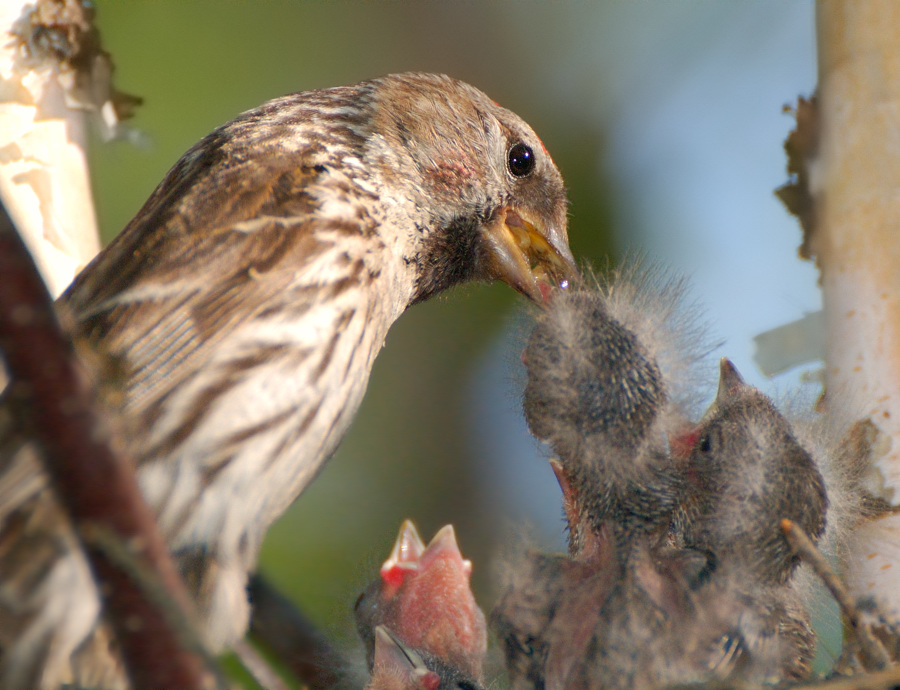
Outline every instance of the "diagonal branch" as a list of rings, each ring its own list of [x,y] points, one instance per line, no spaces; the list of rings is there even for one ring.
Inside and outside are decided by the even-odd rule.
[[[867,671],[880,671],[890,664],[887,652],[874,636],[869,626],[863,621],[859,611],[852,598],[835,571],[809,538],[797,524],[785,518],[781,524],[781,528],[791,548],[802,560],[808,563],[823,582],[838,604],[847,622],[848,628],[858,646],[860,662]]]
[[[115,631],[132,682],[138,687],[208,687],[211,675],[198,654],[186,651],[180,637],[184,633],[121,561],[131,559],[160,582],[183,613],[191,609],[189,599],[156,526],[154,518],[140,494],[132,466],[118,449],[110,421],[100,413],[91,384],[77,361],[70,341],[62,334],[51,300],[32,260],[4,208],[0,207],[0,345],[11,379],[6,395],[26,411],[27,430],[37,442],[47,471],[82,540],[105,601],[105,609]],[[97,541],[97,534],[115,538],[125,555],[119,559],[112,555],[108,538]]]
[[[335,687],[340,680],[339,671],[348,668],[347,662],[327,641],[309,620],[284,596],[259,575],[253,575],[249,584],[249,592],[253,607],[251,630],[254,636],[268,648],[303,682],[304,686],[316,690]]]

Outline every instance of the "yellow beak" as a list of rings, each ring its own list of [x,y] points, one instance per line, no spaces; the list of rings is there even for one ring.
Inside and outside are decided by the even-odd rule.
[[[488,246],[488,266],[490,277],[502,280],[533,301],[541,303],[548,299],[551,288],[565,289],[571,281],[579,277],[579,272],[569,249],[565,233],[556,229],[547,229],[537,217],[528,218],[525,211],[506,207],[500,211],[497,218],[485,229],[484,236]]]

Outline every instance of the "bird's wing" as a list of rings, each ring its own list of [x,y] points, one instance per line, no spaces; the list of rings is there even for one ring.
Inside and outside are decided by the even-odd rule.
[[[263,311],[278,296],[284,304],[290,292],[292,310],[306,309],[317,291],[294,279],[332,245],[329,226],[338,223],[315,216],[319,203],[310,190],[325,173],[325,167],[278,154],[262,158],[214,163],[212,168],[195,163],[179,164],[170,174],[135,219],[60,299],[60,308],[72,316],[76,338],[86,340],[90,347],[117,358],[126,387],[126,407],[137,409],[194,372],[215,345],[228,337],[236,327]],[[355,227],[356,233],[365,229],[366,217]]]

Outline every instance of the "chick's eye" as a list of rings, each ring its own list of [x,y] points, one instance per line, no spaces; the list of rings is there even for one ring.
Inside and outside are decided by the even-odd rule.
[[[709,434],[705,434],[699,439],[697,447],[699,451],[705,453],[710,451],[712,446],[711,439]]]
[[[520,142],[515,144],[509,149],[508,156],[508,167],[511,174],[516,177],[524,177],[530,174],[533,170],[535,166],[535,158],[532,149],[524,143]]]

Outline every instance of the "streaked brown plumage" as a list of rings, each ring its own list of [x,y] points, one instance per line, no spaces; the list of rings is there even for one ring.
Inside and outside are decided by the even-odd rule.
[[[541,299],[543,285],[561,283],[574,269],[566,238],[566,202],[561,177],[531,128],[472,87],[444,76],[410,73],[338,88],[289,95],[249,111],[197,143],[173,168],[124,232],[80,275],[58,303],[78,345],[111,356],[119,373],[128,450],[137,459],[141,486],[196,598],[208,645],[217,651],[242,635],[249,615],[244,587],[266,529],[311,480],[343,436],[361,400],[373,362],[393,321],[409,306],[463,281],[500,278],[533,299]],[[62,678],[97,686],[121,685],[122,677],[105,648],[96,595],[84,562],[28,446],[9,443],[0,468],[0,682],[7,686],[55,686]]]

